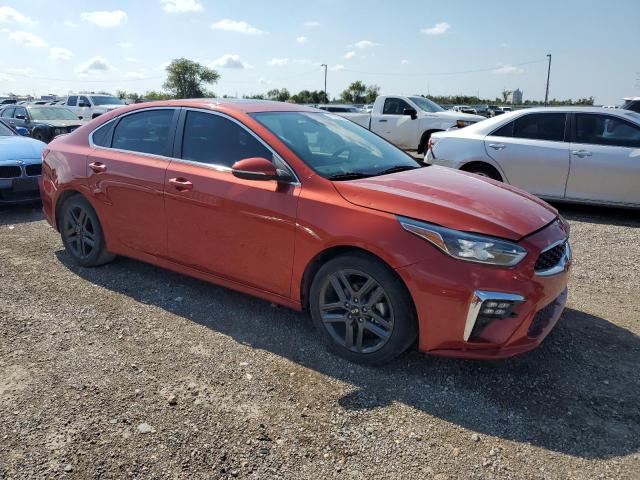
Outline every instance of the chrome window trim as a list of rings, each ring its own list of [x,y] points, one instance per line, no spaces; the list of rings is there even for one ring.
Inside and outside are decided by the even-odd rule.
[[[299,178],[291,166],[270,146],[254,132],[241,122],[226,114],[208,109],[189,107],[165,106],[158,106],[138,109],[119,115],[102,124],[91,131],[88,137],[89,145],[92,148],[123,153],[130,153],[163,160],[172,161],[208,168],[221,172],[232,172],[231,168],[224,165],[204,163],[180,158],[122,149],[97,145],[93,142],[93,134],[99,129],[126,116],[136,113],[152,110],[162,109],[163,110],[176,110],[181,109],[187,111],[194,111],[216,115],[231,121],[239,126],[251,135],[267,149],[271,152],[278,161],[285,165],[294,180],[287,182],[283,182],[294,186],[301,185]]]
[[[571,263],[572,259],[572,253],[571,248],[569,242],[569,237],[564,237],[566,238],[554,242],[540,252],[539,256],[561,244],[566,243],[565,251],[564,254],[557,265],[547,270],[537,271],[534,268],[534,274],[542,277],[546,277],[558,274],[564,271],[566,266]]]
[[[499,292],[477,290],[474,293],[469,304],[469,308],[467,314],[463,336],[464,341],[467,342],[472,332],[478,317],[482,305],[485,301],[490,300],[503,301],[522,302],[526,299],[522,295]]]

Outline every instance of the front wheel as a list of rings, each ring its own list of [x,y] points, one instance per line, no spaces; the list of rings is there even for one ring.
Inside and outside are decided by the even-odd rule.
[[[88,201],[80,195],[75,195],[68,198],[62,206],[61,211],[60,231],[63,243],[67,252],[76,263],[85,267],[94,267],[111,261],[115,256],[106,250],[103,231],[96,213]]]
[[[374,365],[387,363],[405,351],[416,339],[417,329],[414,309],[409,295],[403,283],[388,267],[379,261],[366,255],[356,254],[349,254],[334,258],[321,267],[313,280],[310,291],[310,308],[313,321],[325,343],[335,352],[353,362]]]

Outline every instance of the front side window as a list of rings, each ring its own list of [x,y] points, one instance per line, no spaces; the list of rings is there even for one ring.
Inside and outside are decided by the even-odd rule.
[[[106,105],[124,105],[123,101],[116,97],[110,96],[92,96],[93,104],[97,106]],[[89,104],[89,102],[87,99],[86,103]]]
[[[514,121],[513,137],[527,139],[554,141],[563,141],[565,128],[566,117],[566,113],[535,113],[523,115]]]
[[[67,100],[66,105],[71,106],[76,106],[78,97],[76,96],[69,96]]]
[[[124,116],[118,123],[115,129],[113,136],[112,147],[118,149],[158,155],[168,156],[169,152],[169,138],[173,114],[173,110],[169,109],[159,109],[139,112]]]
[[[80,96],[79,98],[78,105],[84,104],[83,105],[86,107],[92,106],[89,100],[86,96]]]
[[[593,114],[576,114],[576,142],[580,143],[613,146],[620,146],[634,148],[640,148],[640,127],[613,116]]]
[[[18,107],[15,109],[14,118],[18,119],[16,118],[20,117],[26,120],[27,118],[27,112],[25,108],[23,107]]]
[[[7,118],[12,118],[14,114],[15,110],[15,108],[11,108],[11,107],[3,110],[1,116]]]
[[[407,102],[401,99],[395,98],[387,98],[384,103],[383,112],[384,115],[403,115],[404,109],[412,108]]]
[[[186,117],[182,145],[182,159],[208,164],[230,167],[239,160],[255,157],[260,157],[273,161],[273,155],[268,149],[247,131],[233,122],[219,115],[194,111],[188,111]]]
[[[284,143],[303,161],[312,169],[320,175],[331,180],[344,180],[381,175],[395,171],[407,170],[421,167],[417,161],[378,136],[343,117],[328,113],[286,112],[262,112],[250,114],[253,118],[263,125]]]
[[[0,137],[14,136],[15,134],[11,129],[2,122],[0,122]]]
[[[445,111],[443,108],[434,102],[426,98],[422,97],[409,97],[421,110],[430,113]],[[460,109],[469,108],[467,107],[461,106]]]

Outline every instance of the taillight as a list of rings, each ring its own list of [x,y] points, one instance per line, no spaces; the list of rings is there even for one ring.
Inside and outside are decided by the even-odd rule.
[[[432,149],[434,145],[434,141],[432,137],[430,137],[428,141],[428,150],[432,150]]]

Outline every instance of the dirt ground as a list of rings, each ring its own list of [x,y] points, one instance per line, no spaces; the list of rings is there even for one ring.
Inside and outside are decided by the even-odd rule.
[[[571,223],[575,263],[567,308],[558,325],[539,349],[523,356],[503,361],[483,362],[443,359],[411,352],[383,369],[352,365],[324,351],[308,317],[250,297],[125,258],[96,269],[76,268],[64,252],[58,235],[46,223],[37,207],[0,208],[0,479],[45,478],[174,478],[328,479],[587,478],[640,479],[640,216],[638,212],[580,207],[561,207],[561,212]]]

